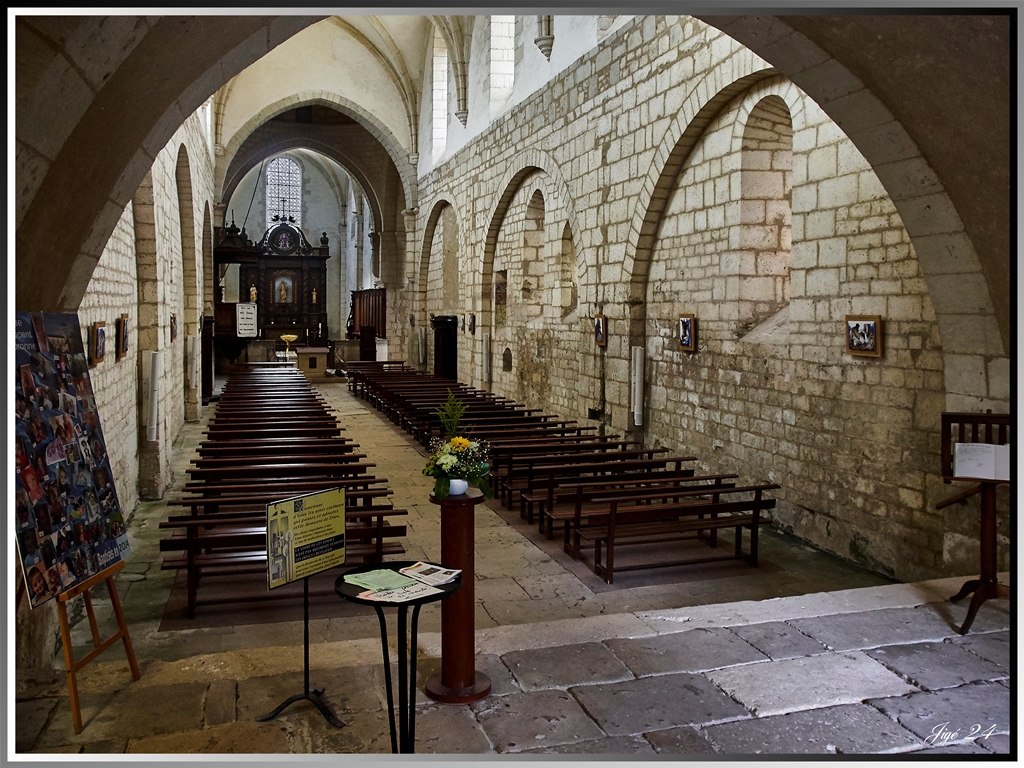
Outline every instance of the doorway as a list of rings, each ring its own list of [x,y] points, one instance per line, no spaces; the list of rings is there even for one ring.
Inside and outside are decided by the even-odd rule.
[[[457,380],[457,318],[453,316],[439,316],[431,318],[431,323],[434,329],[434,375],[439,377]]]

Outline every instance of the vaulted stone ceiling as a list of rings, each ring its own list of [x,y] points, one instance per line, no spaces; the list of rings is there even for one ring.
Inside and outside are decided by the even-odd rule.
[[[414,152],[425,53],[436,28],[447,43],[455,86],[456,112],[463,108],[470,42],[466,17],[458,16],[18,16],[15,29],[17,307],[75,310],[106,240],[156,154],[183,119],[246,67],[309,26],[327,18],[345,32],[351,50],[337,53],[369,57],[401,101],[405,152]],[[890,113],[907,144],[920,151],[963,223],[987,275],[988,289],[1005,344],[1010,329],[1009,256],[1013,233],[1010,202],[1015,183],[1011,146],[1011,29],[1009,16],[893,15],[848,14],[841,16],[699,16],[754,50],[811,95],[844,128],[890,187],[900,180],[884,178],[886,157],[856,122],[857,106],[843,103],[841,90],[852,78],[865,86],[873,104]],[[49,263],[54,281],[33,280],[39,263]]]

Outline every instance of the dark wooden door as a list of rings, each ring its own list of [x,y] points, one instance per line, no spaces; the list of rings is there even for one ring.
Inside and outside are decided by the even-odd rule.
[[[376,361],[377,357],[376,346],[376,337],[375,326],[371,325],[365,325],[360,328],[359,361]]]
[[[457,318],[453,316],[439,316],[430,319],[434,329],[434,375],[457,381]]]

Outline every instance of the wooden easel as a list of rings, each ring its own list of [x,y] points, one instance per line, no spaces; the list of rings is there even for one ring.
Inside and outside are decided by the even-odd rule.
[[[957,594],[950,598],[950,602],[957,602],[973,592],[973,597],[963,624],[959,631],[961,635],[966,635],[981,605],[988,599],[1010,599],[1010,588],[997,582],[997,554],[996,487],[1009,481],[953,476],[953,444],[970,442],[1005,445],[1010,442],[1011,414],[994,414],[989,411],[984,414],[972,413],[942,413],[941,456],[943,481],[948,484],[955,480],[977,482],[974,487],[953,496],[936,505],[936,510],[964,501],[977,493],[981,493],[980,516],[980,578],[968,580]]]
[[[123,640],[128,661],[134,679],[139,680],[141,675],[135,656],[113,578],[125,565],[124,561],[120,561],[57,596],[57,604],[61,635],[66,665],[73,723],[76,733],[81,733],[83,726],[77,683],[77,673],[87,664],[119,640]],[[77,661],[74,657],[67,611],[67,602],[79,594],[83,596],[92,634],[94,649]],[[103,580],[107,586],[118,625],[118,630],[104,641],[100,639],[98,628],[89,590]]]

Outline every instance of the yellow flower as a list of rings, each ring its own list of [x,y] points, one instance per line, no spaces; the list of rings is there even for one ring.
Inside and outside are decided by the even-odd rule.
[[[463,437],[453,437],[450,443],[452,450],[457,451],[462,451],[466,449],[470,446],[470,441]]]

